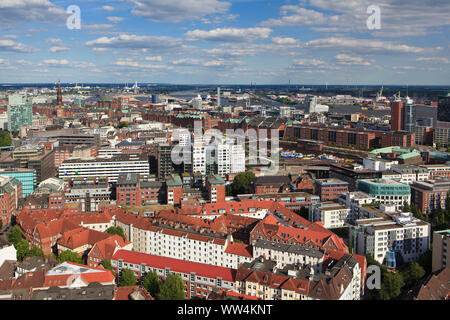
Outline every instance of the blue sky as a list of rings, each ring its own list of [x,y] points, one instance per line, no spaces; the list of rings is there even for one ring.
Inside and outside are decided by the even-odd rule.
[[[85,0],[1,0],[0,5],[0,82],[53,82],[59,79],[64,82],[163,82],[183,84],[207,83],[214,84],[284,84],[289,82],[303,84],[351,84],[450,85],[449,26],[450,0],[357,0],[301,0],[279,1],[238,0],[234,1],[216,0],[115,0],[107,1]],[[66,21],[69,16],[66,11],[70,5],[79,6],[81,13],[81,29],[68,29]],[[366,23],[372,12],[367,13],[367,7],[376,4],[380,10],[380,29],[369,30]]]

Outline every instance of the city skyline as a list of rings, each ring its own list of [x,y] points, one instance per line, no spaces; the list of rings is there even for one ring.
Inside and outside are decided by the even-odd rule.
[[[274,1],[253,1],[249,0],[229,1],[208,0],[184,1],[76,1],[22,0],[0,4],[0,83],[54,83],[58,78],[64,83],[124,83],[128,82],[194,84],[231,84],[248,83],[265,84],[358,85],[447,85],[450,62],[448,54],[448,35],[449,23],[446,13],[450,7],[450,3],[425,1],[382,0],[375,4],[365,0],[351,3],[334,0]],[[66,10],[75,4],[80,10],[80,29],[69,29]],[[368,9],[373,4],[380,8],[380,29],[368,30],[371,14]]]

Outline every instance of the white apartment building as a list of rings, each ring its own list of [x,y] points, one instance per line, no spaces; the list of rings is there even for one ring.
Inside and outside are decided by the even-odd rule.
[[[349,216],[351,211],[351,209],[344,206],[333,203],[324,203],[314,209],[314,222],[320,221],[326,229],[344,227],[349,220]]]
[[[253,244],[253,256],[258,257],[263,256],[277,263],[276,267],[281,269],[290,264],[295,264],[303,266],[310,265],[316,274],[322,273],[322,264],[325,254],[322,250],[314,248],[298,246],[299,245],[292,245],[259,239],[256,243]]]
[[[398,181],[402,183],[411,184],[416,181],[424,181],[429,179],[429,173],[425,168],[417,166],[411,165],[397,165],[393,166],[391,171],[382,174],[382,178],[390,179]]]
[[[233,250],[234,247],[240,247],[245,245],[238,243],[234,243],[231,235],[225,239],[197,233],[192,233],[175,229],[154,226],[150,224],[136,226],[116,220],[116,226],[121,226],[129,237],[129,241],[133,242],[133,250],[138,252],[165,257],[188,261],[201,263],[230,268],[237,269],[241,263],[252,261],[252,256],[250,253],[246,255],[240,255],[241,250]]]
[[[99,204],[103,201],[109,201],[111,192],[108,184],[102,184],[98,185],[75,185],[65,190],[65,203],[81,203],[81,210],[84,212],[91,212],[98,211]]]
[[[226,144],[218,144],[216,149],[216,153],[217,173],[222,177],[224,177],[231,172],[231,145],[224,143]]]
[[[245,164],[245,150],[243,145],[231,145],[231,160],[230,158],[231,164],[231,173],[236,173],[245,172],[246,169]]]
[[[371,218],[356,220],[356,226],[351,229],[352,234],[351,238],[354,243],[354,247],[357,253],[362,255],[371,254],[379,263],[383,263],[388,254],[391,256],[400,255],[404,263],[415,261],[430,248],[430,225],[422,220],[413,217],[412,213],[405,213],[395,211],[393,206],[380,206],[380,209],[370,208],[365,208],[373,213]]]
[[[140,174],[142,176],[149,176],[149,163],[146,155],[126,154],[122,154],[111,158],[96,158],[87,160],[77,159],[70,159],[63,162],[59,168],[58,176],[62,179],[74,178],[105,177],[111,183],[117,182],[119,174],[134,173]]]
[[[195,142],[192,147],[192,167],[193,173],[201,173],[202,175],[206,175],[206,148],[204,144],[202,143]]]
[[[364,205],[369,205],[378,202],[376,198],[365,193],[357,191],[358,192],[348,192],[350,193],[340,195],[338,199],[339,204],[346,207],[350,209],[349,218],[348,216],[349,221],[353,221],[362,217],[360,213],[361,209]]]
[[[363,162],[364,169],[378,171],[386,171],[391,170],[393,166],[398,165],[398,161],[385,159],[381,158],[365,158],[364,157]]]

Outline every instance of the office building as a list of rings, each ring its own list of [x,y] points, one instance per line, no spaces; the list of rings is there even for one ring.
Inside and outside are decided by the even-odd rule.
[[[55,176],[56,172],[54,161],[54,150],[50,150],[38,145],[24,145],[11,152],[6,152],[0,155],[0,168],[26,168],[35,170],[36,176],[36,185],[47,179]]]
[[[391,131],[402,131],[403,129],[403,112],[404,114],[403,102],[399,101],[393,101],[391,105]]]
[[[443,230],[441,231],[437,231],[433,232],[433,239],[432,262],[432,271],[433,273],[441,270],[445,268],[449,268],[450,262],[450,256],[448,248],[450,247],[450,230]]]
[[[84,179],[73,179],[68,182],[68,188],[64,191],[65,203],[81,203],[81,212],[93,212],[98,211],[100,203],[103,201],[108,201],[109,203],[111,193],[107,178],[93,178],[84,180]]]
[[[435,126],[434,129],[434,135],[433,142],[437,145],[445,146],[449,146],[450,144],[450,122],[437,121]]]
[[[36,173],[34,169],[18,168],[0,168],[0,175],[15,178],[22,184],[22,197],[24,198],[28,195],[33,193],[36,183],[37,185],[36,178]]]
[[[450,179],[446,178],[444,179],[439,179],[422,181],[418,181],[414,182],[411,186],[411,203],[414,203],[418,209],[420,209],[423,214],[430,214],[436,210],[442,209],[446,209],[446,201],[448,192],[450,189]]]
[[[329,229],[332,228],[339,228],[344,227],[349,220],[351,209],[344,206],[333,203],[325,203],[320,204],[314,208],[314,218],[312,222],[321,222],[325,228]]]
[[[109,183],[116,183],[120,174],[135,173],[148,178],[149,172],[149,167],[148,156],[141,154],[122,154],[111,158],[79,159],[75,159],[65,160],[58,169],[59,178],[66,180],[76,178],[87,178],[91,177],[95,178],[99,177],[108,178]]]
[[[0,175],[0,219],[3,226],[7,224],[11,221],[11,216],[16,215],[16,211],[18,206],[19,199],[23,198],[22,197],[22,186],[20,182],[16,179],[11,177]]]
[[[447,94],[442,96],[438,96],[438,104],[437,117],[437,121],[448,122],[450,122],[450,93]]]
[[[404,147],[402,148],[413,147],[415,144],[415,133],[410,133],[403,131],[361,130],[357,128],[350,128],[342,126],[335,126],[319,124],[305,124],[286,125],[284,136],[285,139],[293,137],[304,140],[319,141],[323,142],[325,144],[332,143],[338,146],[352,146],[364,149],[373,149],[395,146]]]
[[[131,207],[129,206],[137,207],[155,204],[162,203],[163,187],[163,183],[158,181],[146,181],[138,174],[133,174],[120,174],[118,178],[116,189],[116,196],[117,204],[124,207]]]
[[[403,121],[403,130],[409,133],[413,133],[415,132],[416,120],[416,106],[412,104],[405,104],[404,106]]]
[[[317,179],[316,182],[318,193],[322,201],[326,201],[337,200],[340,194],[344,194],[348,192],[349,183],[338,179]]]
[[[157,158],[158,156],[158,177],[160,180],[164,180],[170,176],[173,172],[173,167],[171,155],[172,148],[170,144],[166,143],[162,143],[158,145]]]
[[[32,106],[24,104],[25,105],[9,105],[7,110],[8,116],[8,130],[11,132],[16,132],[20,131],[21,127],[28,126],[32,126]]]
[[[394,180],[382,179],[367,179],[363,180],[359,180],[357,186],[358,190],[363,192],[371,196],[374,196],[377,200],[383,204],[394,204],[397,210],[400,210],[402,207],[404,202],[410,203],[411,195],[411,190],[409,185]]]

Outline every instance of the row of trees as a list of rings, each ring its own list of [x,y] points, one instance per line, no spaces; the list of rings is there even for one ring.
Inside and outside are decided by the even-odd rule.
[[[171,274],[163,281],[160,280],[155,271],[150,271],[142,280],[142,284],[147,291],[156,299],[161,300],[185,300],[185,285],[180,276],[176,274]],[[134,272],[129,269],[122,270],[120,286],[135,286],[137,282]]]

